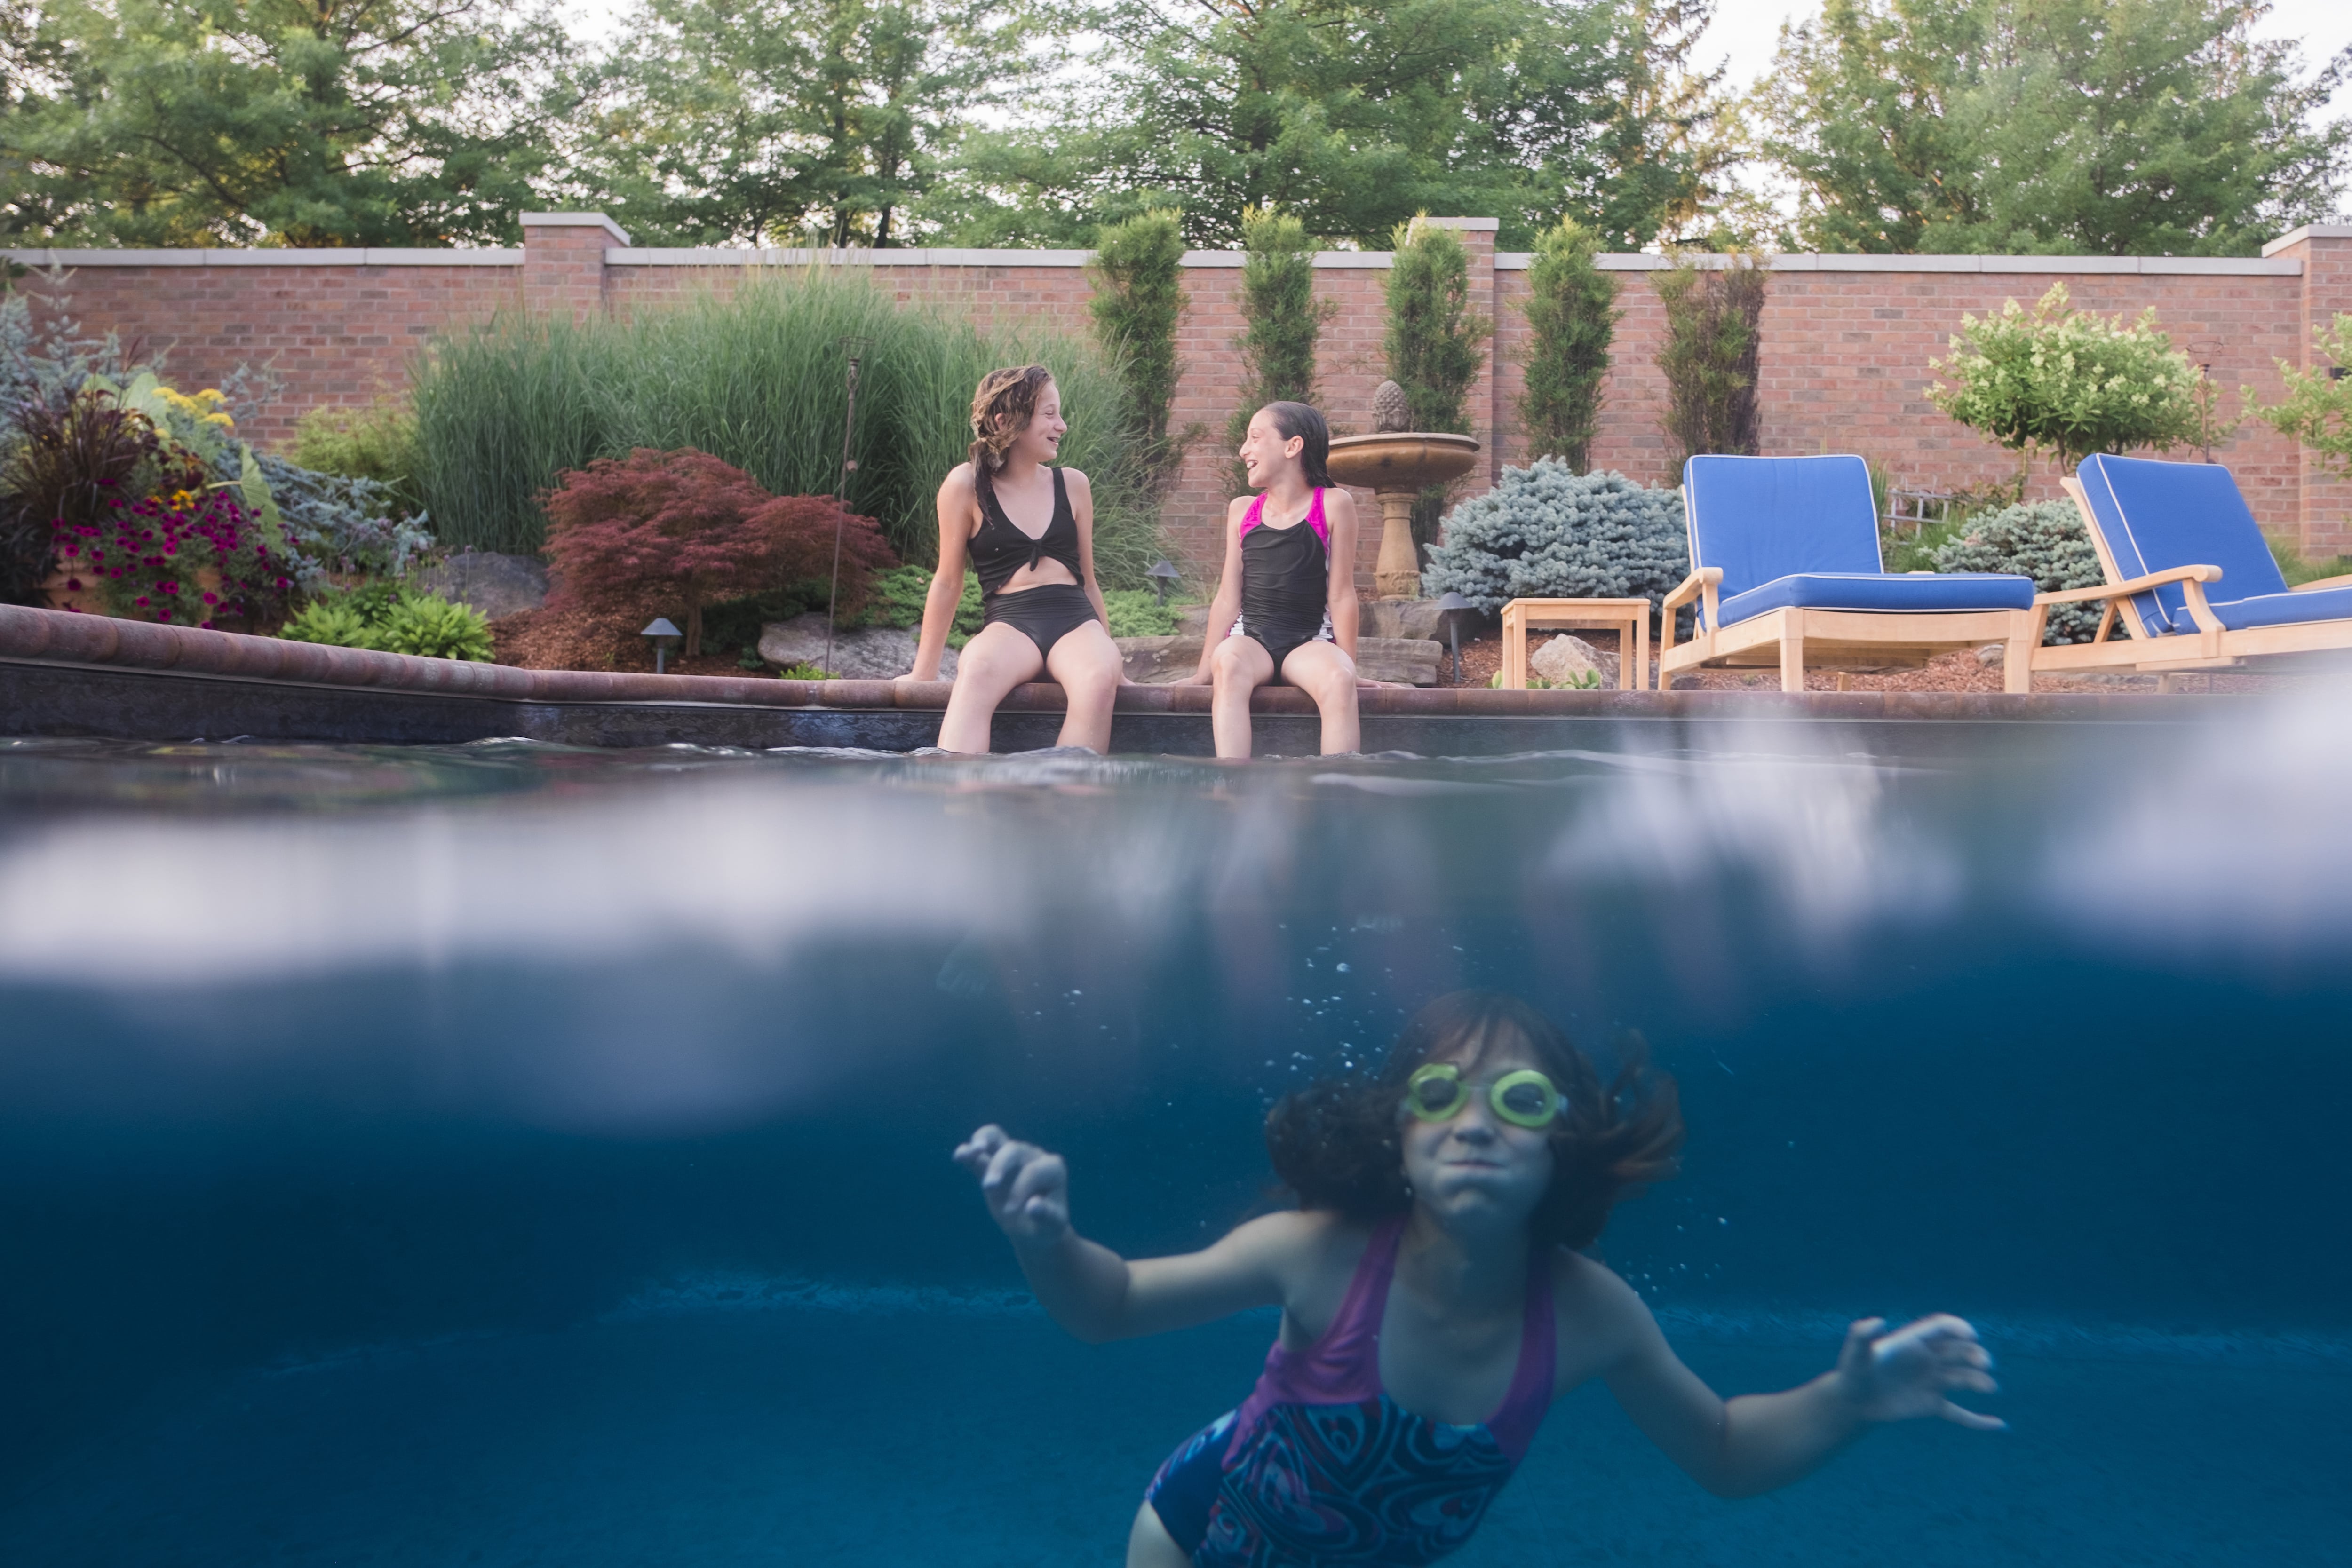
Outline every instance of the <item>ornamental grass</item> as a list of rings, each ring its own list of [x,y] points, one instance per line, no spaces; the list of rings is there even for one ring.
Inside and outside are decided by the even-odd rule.
[[[845,337],[866,340],[847,504],[873,518],[905,559],[926,565],[937,559],[936,491],[949,471],[966,457],[970,398],[983,372],[1000,365],[1043,362],[1055,371],[1069,428],[1062,461],[1089,474],[1097,504],[1095,559],[1106,585],[1141,587],[1159,551],[1157,519],[1117,366],[1084,337],[1024,330],[984,330],[943,310],[899,306],[866,280],[811,269],[751,280],[731,295],[700,294],[673,308],[583,322],[509,318],[435,344],[418,368],[415,387],[417,485],[444,545],[528,554],[542,549],[547,520],[540,501],[562,472],[641,449],[697,449],[740,467],[775,496],[831,496],[836,484],[845,413]]]

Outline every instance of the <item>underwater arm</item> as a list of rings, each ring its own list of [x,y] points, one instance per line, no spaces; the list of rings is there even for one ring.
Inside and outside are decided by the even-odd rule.
[[[1185,1327],[1284,1300],[1283,1260],[1297,1249],[1285,1227],[1295,1229],[1301,1216],[1276,1214],[1244,1225],[1200,1253],[1129,1262],[1106,1247],[1080,1237],[1069,1224],[1066,1167],[1059,1156],[1013,1139],[992,1124],[979,1129],[955,1154],[955,1159],[980,1178],[984,1200],[1008,1238],[1038,1301],[1063,1327],[1088,1343],[1134,1337]]]
[[[970,510],[977,503],[968,467],[958,467],[942,485],[937,499],[940,542],[939,565],[927,593],[918,647],[911,671],[904,679],[927,682],[938,679],[939,668],[962,592],[971,524]]]
[[[1882,1319],[1853,1323],[1834,1369],[1792,1390],[1723,1400],[1676,1358],[1643,1302],[1619,1281],[1638,1323],[1628,1321],[1629,1347],[1605,1375],[1612,1392],[1634,1422],[1664,1453],[1711,1492],[1731,1498],[1755,1496],[1798,1480],[1877,1423],[1934,1415],[1979,1430],[2000,1429],[2005,1423],[1955,1405],[1948,1396],[1955,1389],[1994,1392],[1990,1358],[1965,1321],[1946,1314],[1924,1319],[1889,1334]]]

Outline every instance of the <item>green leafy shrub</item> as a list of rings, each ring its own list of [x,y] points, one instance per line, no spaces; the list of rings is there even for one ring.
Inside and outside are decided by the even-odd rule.
[[[1143,590],[1110,590],[1104,592],[1105,606],[1108,616],[1108,629],[1113,637],[1149,637],[1174,635],[1178,624],[1175,612],[1160,602],[1157,593]]]
[[[933,570],[908,564],[875,575],[862,623],[905,629],[920,627]],[[977,575],[967,572],[946,645],[960,650],[984,625],[984,612]]]
[[[1995,318],[1964,317],[1947,356],[1928,361],[1940,379],[1927,389],[1929,401],[1948,415],[2020,454],[2019,496],[2036,451],[2050,453],[2062,473],[2071,473],[2084,456],[2146,446],[2160,450],[2196,439],[2206,423],[2197,392],[2203,373],[2159,330],[2152,306],[2132,325],[2073,309],[2065,285],[2058,283],[2027,313],[2013,298]]]
[[[2266,536],[2266,540],[2284,578],[2291,587],[2325,579],[2352,574],[2352,557],[2339,556],[2326,559],[2315,559],[2305,557],[2300,550],[2282,538]]]
[[[2102,585],[2106,580],[2078,510],[2071,502],[2046,502],[2015,505],[1969,520],[1961,536],[1935,551],[1934,567],[1938,572],[2012,572],[2032,578],[2039,591],[2053,591]],[[2048,614],[2043,640],[2045,645],[2093,641],[2104,607],[2095,603],[2053,606]]]
[[[1523,308],[1531,331],[1518,413],[1535,451],[1561,457],[1576,473],[1585,473],[1601,409],[1614,330],[1622,312],[1614,308],[1618,284],[1596,267],[1601,238],[1569,217],[1539,235],[1528,273],[1528,296]]]
[[[780,669],[776,675],[781,679],[808,681],[835,680],[835,675],[812,664],[799,663]]]
[[[321,591],[331,578],[404,578],[435,544],[424,516],[406,511],[392,487],[376,480],[313,470],[268,454],[255,455],[278,511],[297,587],[307,594]]]
[[[312,600],[286,622],[278,634],[287,640],[476,662],[492,662],[494,653],[488,621],[470,606],[387,584],[372,584],[349,593],[332,593]]]
[[[286,622],[278,635],[286,640],[326,645],[374,649],[381,648],[371,616],[357,604],[339,597],[313,600]]]
[[[1181,286],[1184,243],[1177,212],[1155,209],[1101,230],[1088,271],[1094,287],[1091,312],[1097,339],[1119,370],[1127,424],[1138,440],[1138,464],[1154,484],[1172,472],[1181,443],[1171,439],[1170,423],[1174,390],[1183,370],[1176,350],[1177,327],[1187,300]]]
[[[1432,597],[1453,591],[1491,614],[1511,599],[1529,597],[1644,597],[1657,601],[1688,575],[1688,551],[1680,490],[1645,487],[1614,472],[1578,476],[1564,460],[1547,457],[1526,468],[1506,467],[1495,489],[1457,505],[1448,519],[1445,543],[1432,550],[1422,585]]]
[[[318,474],[366,481],[380,486],[405,516],[424,509],[415,484],[418,461],[416,423],[414,414],[401,402],[386,400],[367,406],[325,405],[309,410],[297,420],[292,448],[293,463]]]
[[[2315,329],[2315,345],[2332,363],[2332,368],[2298,368],[2283,360],[2276,361],[2287,395],[2275,404],[2260,405],[2252,388],[2242,389],[2242,397],[2256,417],[2315,454],[2324,465],[2352,478],[2352,378],[2345,375],[2345,367],[2352,364],[2352,314],[2338,313],[2327,329]]]
[[[375,628],[380,646],[388,652],[420,656],[488,663],[494,661],[494,649],[487,620],[469,605],[451,602],[440,597],[410,592],[401,594]]]
[[[738,467],[774,496],[829,496],[837,483],[844,410],[842,336],[869,339],[858,398],[850,507],[877,520],[905,559],[936,560],[936,491],[946,474],[967,456],[969,402],[982,376],[992,367],[1034,361],[1054,369],[1069,427],[1060,455],[1093,480],[1097,570],[1107,585],[1148,587],[1147,568],[1161,555],[1155,504],[1117,364],[1085,338],[980,328],[919,307],[902,307],[866,281],[813,272],[752,281],[730,297],[698,297],[671,309],[588,319],[511,317],[436,343],[415,387],[421,494],[444,546],[533,554],[546,542],[539,497],[562,472],[644,449],[698,449]]]
[[[1759,257],[1737,254],[1722,267],[1703,269],[1693,257],[1655,277],[1654,287],[1665,308],[1666,332],[1657,361],[1667,382],[1667,409],[1664,423],[1678,476],[1687,457],[1701,454],[1754,455],[1759,450],[1759,418],[1757,392],[1761,315],[1767,293],[1767,274]]]

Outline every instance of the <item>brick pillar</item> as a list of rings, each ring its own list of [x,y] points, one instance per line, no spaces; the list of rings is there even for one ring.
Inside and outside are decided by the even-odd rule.
[[[1468,253],[1468,298],[1470,309],[1495,323],[1498,320],[1498,300],[1495,258],[1498,220],[1491,217],[1433,217],[1426,220],[1430,226],[1454,231]],[[1489,339],[1482,369],[1465,398],[1465,409],[1473,426],[1471,434],[1480,441],[1483,466],[1488,485],[1499,477],[1501,457],[1493,338]],[[1488,486],[1479,484],[1475,468],[1463,485],[1465,493],[1479,493]]]
[[[2303,261],[2297,342],[2290,361],[2304,368],[2324,367],[2326,361],[2314,345],[2315,333],[2330,326],[2337,314],[2352,314],[2352,225],[2308,225],[2265,246],[2263,255],[2292,257]],[[2305,449],[2297,447],[2299,549],[2307,557],[2322,559],[2352,552],[2352,483],[2339,477]]]
[[[575,323],[603,313],[605,308],[604,277],[606,247],[631,244],[628,235],[603,213],[526,213],[520,218],[524,237],[524,291],[526,308],[532,313],[569,314]]]

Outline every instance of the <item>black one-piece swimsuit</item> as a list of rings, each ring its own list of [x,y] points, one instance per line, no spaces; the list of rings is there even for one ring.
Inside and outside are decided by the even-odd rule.
[[[984,469],[975,472],[976,486],[983,520],[969,544],[969,559],[982,588],[985,624],[1008,623],[1027,635],[1044,656],[1066,634],[1097,617],[1092,602],[1079,584],[1043,584],[1008,592],[1003,587],[1018,571],[1047,559],[1060,560],[1075,578],[1082,578],[1076,526],[1061,469],[1051,468],[1055,507],[1044,534],[1034,538],[1024,533],[1004,512]]]

